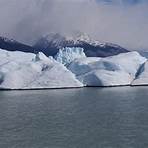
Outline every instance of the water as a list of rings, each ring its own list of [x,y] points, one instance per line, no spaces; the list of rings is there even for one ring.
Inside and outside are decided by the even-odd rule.
[[[0,91],[0,148],[148,148],[148,87],[117,87],[115,88],[92,88],[52,90],[26,91]]]

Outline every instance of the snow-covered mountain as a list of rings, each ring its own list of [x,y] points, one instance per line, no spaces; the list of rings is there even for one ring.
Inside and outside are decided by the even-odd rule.
[[[9,39],[5,37],[0,36],[0,47],[1,49],[5,49],[9,51],[18,51],[29,52],[33,53],[34,52],[34,48],[28,45],[26,45],[22,43],[16,41],[12,39]]]
[[[83,48],[86,55],[86,56],[91,57],[105,57],[120,54],[118,53],[123,53],[128,52],[128,50],[119,46],[115,44],[109,43],[103,43],[98,41],[92,40],[89,36],[85,34],[79,33],[76,34],[71,37],[66,37],[61,35],[57,33],[52,33],[50,34],[45,36],[39,39],[35,45],[34,44],[34,48],[35,48],[42,52],[48,56],[54,56],[58,53],[59,49],[61,49],[67,47],[79,47]]]

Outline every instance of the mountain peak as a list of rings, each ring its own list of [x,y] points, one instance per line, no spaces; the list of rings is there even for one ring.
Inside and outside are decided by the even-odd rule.
[[[44,53],[48,56],[55,56],[59,50],[60,49],[67,47],[78,47],[83,48],[86,55],[86,56],[90,56],[94,57],[97,56],[104,57],[112,55],[114,55],[125,52],[127,52],[129,51],[115,44],[102,42],[91,39],[86,33],[76,32],[70,36],[64,36],[60,34],[56,33],[52,33],[47,35],[40,39],[39,38],[38,42],[33,46]]]
[[[81,41],[90,42],[91,40],[90,36],[88,34],[81,32],[77,32],[79,31],[75,32],[74,32],[71,37],[67,37],[67,41],[68,39],[71,40],[76,41],[74,42]]]

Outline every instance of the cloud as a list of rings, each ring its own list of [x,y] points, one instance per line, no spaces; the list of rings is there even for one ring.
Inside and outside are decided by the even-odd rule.
[[[133,49],[148,49],[147,37],[148,39],[148,4],[144,1],[136,3],[135,5],[124,5],[121,3],[114,3],[122,0],[115,0],[111,3],[100,2],[100,0],[94,1],[96,0],[20,0],[0,0],[0,33],[7,36],[12,37],[29,44],[32,44],[40,37],[51,32],[58,32],[65,35],[71,35],[75,31],[87,32],[91,37],[101,41],[104,41],[116,43],[128,48]]]

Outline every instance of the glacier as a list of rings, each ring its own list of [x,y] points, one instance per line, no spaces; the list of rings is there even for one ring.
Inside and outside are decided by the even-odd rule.
[[[0,89],[33,89],[56,88],[72,88],[88,86],[98,86],[102,87],[115,86],[123,86],[128,85],[132,86],[139,85],[148,85],[148,62],[146,58],[142,56],[137,52],[133,51],[134,52],[123,53],[113,56],[103,58],[99,57],[86,57],[84,53],[82,48],[65,48],[57,55],[56,61],[53,57],[48,57],[40,52],[36,54],[31,53],[27,53],[16,51],[7,51],[0,48]]]
[[[68,70],[65,66],[57,62],[51,57],[50,58],[46,57],[43,53],[34,54],[30,53],[26,53],[15,51],[16,52],[11,52],[3,50],[0,49],[0,88],[3,89],[31,89],[52,88],[62,88],[81,87],[84,85],[76,79],[74,74]]]
[[[65,65],[69,64],[74,60],[78,58],[86,57],[85,52],[84,54],[84,49],[79,47],[67,47],[60,49],[56,56],[55,55],[55,60]]]
[[[72,62],[68,67],[69,70],[73,72],[76,76],[78,80],[79,80],[86,86],[113,86],[130,85],[133,80],[134,80],[137,73],[137,72],[143,63],[146,62],[147,59],[143,57],[137,52],[130,52],[128,53],[124,53],[114,56],[103,58],[88,58],[90,57],[85,58],[77,59]]]

